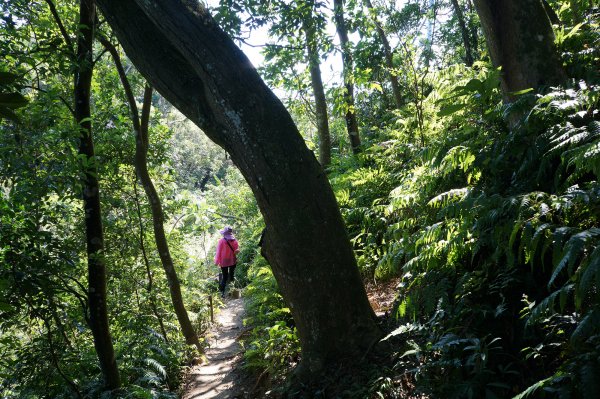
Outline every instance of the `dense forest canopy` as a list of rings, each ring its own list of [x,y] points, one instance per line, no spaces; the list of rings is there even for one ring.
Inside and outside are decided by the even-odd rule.
[[[600,396],[600,183],[600,33],[598,4],[592,0],[466,0],[226,1],[0,0],[0,396],[8,398],[101,397],[164,398],[182,396],[188,365],[203,361],[213,308],[228,304],[215,296],[218,270],[212,262],[220,228],[231,224],[241,245],[234,285],[242,291],[247,310],[244,362],[252,397],[267,397],[432,398],[596,398]],[[255,69],[237,46],[262,54]]]

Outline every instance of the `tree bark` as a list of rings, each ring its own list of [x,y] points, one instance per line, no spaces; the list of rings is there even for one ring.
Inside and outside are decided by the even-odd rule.
[[[378,35],[383,45],[386,66],[388,69],[388,73],[391,85],[396,108],[399,109],[404,105],[404,101],[402,100],[402,96],[398,79],[394,71],[393,53],[385,32],[381,24],[376,16],[376,12],[370,0],[364,0],[369,14],[375,26]]]
[[[548,17],[540,0],[475,0],[475,6],[481,22],[493,64],[502,67],[501,85],[505,102],[512,102],[515,98],[514,92],[532,88],[536,90],[544,86],[556,85],[564,82],[565,76],[557,50],[554,44],[554,34]]]
[[[139,227],[139,234],[140,248],[145,265],[148,282],[146,286],[146,290],[149,298],[150,307],[158,322],[161,330],[161,333],[166,343],[169,343],[168,335],[162,318],[158,310],[158,306],[157,306],[153,291],[153,276],[148,257],[146,252],[144,236],[144,230],[143,220],[139,198],[137,183],[137,176],[133,180],[134,188],[134,196],[136,204],[136,209],[138,217]]]
[[[320,69],[320,62],[315,29],[311,22],[308,18],[303,24],[309,69],[311,77],[311,82],[315,104],[317,128],[319,139],[319,161],[323,167],[327,167],[331,162],[331,140],[328,119],[327,104]]]
[[[266,223],[263,245],[263,251],[270,263],[283,296],[289,305],[297,327],[303,355],[302,368],[310,376],[318,376],[324,365],[341,361],[347,357],[358,358],[382,336],[368,301],[334,195],[323,170],[304,142],[291,118],[278,98],[269,90],[245,56],[216,24],[207,11],[194,1],[122,0],[100,0],[99,4],[132,61],[159,92],[193,121],[213,140],[229,153],[253,191]]]
[[[469,31],[465,22],[464,14],[462,9],[460,5],[457,0],[451,0],[452,5],[456,16],[458,21],[459,27],[463,41],[463,44],[465,48],[465,64],[469,67],[473,66],[474,59],[473,50],[471,44],[471,40]]]
[[[130,85],[116,49],[107,39],[101,37],[101,41],[112,57],[119,75],[129,105],[136,142],[136,150],[134,163],[136,171],[148,199],[151,209],[155,241],[161,262],[167,278],[170,294],[174,309],[187,344],[195,345],[201,353],[203,350],[198,338],[187,313],[181,292],[180,284],[170,252],[164,229],[164,215],[160,198],[150,176],[147,165],[147,155],[149,144],[148,133],[153,88],[147,85],[145,89],[141,117]],[[151,291],[151,275],[148,270],[149,281]],[[154,310],[156,310],[153,299],[151,301]],[[162,328],[162,320],[158,318]],[[158,311],[154,312],[158,317]]]
[[[346,124],[350,142],[353,153],[356,154],[360,152],[361,139],[360,139],[356,114],[354,97],[353,70],[353,59],[350,46],[344,14],[343,0],[334,0],[334,11],[337,31],[340,41],[342,55],[344,86],[345,86],[344,101],[347,108],[345,115]]]
[[[84,173],[83,194],[88,264],[88,295],[90,318],[90,326],[94,339],[94,343],[107,389],[117,389],[120,385],[120,379],[108,324],[106,282],[106,267],[104,257],[104,245],[97,171],[92,133],[90,101],[93,66],[93,47],[96,12],[94,0],[83,0],[80,2],[79,23],[80,29],[77,41],[77,67],[74,80],[75,118],[81,133],[79,148],[79,153],[82,157]]]

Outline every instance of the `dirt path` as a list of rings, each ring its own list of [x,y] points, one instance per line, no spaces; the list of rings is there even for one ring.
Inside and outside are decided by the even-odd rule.
[[[237,339],[243,332],[244,303],[242,298],[237,299],[226,299],[225,306],[217,315],[216,322],[208,336],[209,348],[206,353],[208,362],[202,365],[195,366],[190,373],[183,399],[208,399],[243,398],[247,397],[246,387],[240,386],[238,376],[237,367],[242,360],[241,347]]]

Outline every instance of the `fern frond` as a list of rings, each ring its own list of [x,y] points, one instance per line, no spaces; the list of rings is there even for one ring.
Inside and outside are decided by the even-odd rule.
[[[151,358],[145,358],[143,361],[146,365],[152,369],[156,374],[157,375],[161,377],[163,381],[167,380],[168,376],[165,367],[156,360]]]
[[[574,284],[569,284],[555,291],[541,301],[539,304],[535,305],[532,310],[526,321],[526,326],[529,326],[533,324],[541,317],[554,309],[554,304],[557,297],[561,296],[565,296],[569,293],[574,289]]]
[[[526,261],[531,263],[533,267],[536,252],[540,241],[541,241],[542,237],[546,238],[550,229],[553,225],[549,223],[545,223],[537,227],[529,244],[527,247]]]
[[[164,342],[165,339],[164,338],[162,334],[156,330],[150,327],[147,327],[146,330],[151,337],[158,341]]]
[[[549,385],[553,381],[562,376],[559,374],[557,374],[542,380],[538,381],[530,386],[522,392],[512,398],[513,399],[523,399],[528,397],[534,393],[539,389]]]
[[[586,387],[582,391],[583,396],[581,397],[584,399],[596,399],[600,397],[600,382],[598,378],[600,374],[600,367],[597,359],[595,362],[592,360],[584,363],[579,369],[578,375],[579,373],[581,380],[582,387]]]
[[[553,146],[548,150],[548,154],[559,153],[572,146],[587,142],[589,140],[596,136],[585,128],[575,128],[572,124],[568,123],[560,132],[561,134],[557,137],[553,138],[549,143]]]
[[[556,278],[565,267],[568,266],[568,272],[571,276],[574,264],[582,255],[586,244],[591,240],[600,235],[600,228],[592,228],[580,232],[572,236],[567,243],[563,252],[564,254],[562,258],[556,267],[548,283],[548,287],[550,287]]]
[[[471,192],[471,188],[466,187],[464,188],[453,189],[440,194],[432,198],[427,204],[428,205],[436,208],[445,207],[454,202],[459,201],[463,199]]]
[[[585,297],[595,283],[596,289],[600,288],[600,246],[599,244],[588,257],[588,261],[586,265],[582,265],[581,277],[578,283],[577,291],[578,293],[578,297],[582,299]]]
[[[455,170],[459,169],[466,173],[475,160],[475,156],[468,147],[460,145],[449,149],[441,161],[439,165],[440,171],[442,175],[447,175]]]
[[[560,248],[566,237],[567,233],[574,231],[575,229],[568,227],[562,227],[555,230],[553,235],[554,243],[554,251],[553,260],[556,265],[548,283],[548,289],[561,272],[568,266],[569,275],[572,274],[573,265],[581,256],[586,243],[591,239],[600,234],[600,228],[594,228],[582,231],[576,234],[572,235],[562,249]]]
[[[165,352],[164,348],[157,345],[152,344],[147,347],[152,350],[153,354],[158,355],[159,355],[161,359],[166,359],[168,358],[168,354]],[[162,337],[164,342],[164,339],[161,334],[161,339]]]
[[[577,327],[573,332],[570,339],[572,343],[579,343],[583,342],[591,336],[598,333],[600,329],[600,309],[597,305],[596,307],[587,313],[579,323]]]

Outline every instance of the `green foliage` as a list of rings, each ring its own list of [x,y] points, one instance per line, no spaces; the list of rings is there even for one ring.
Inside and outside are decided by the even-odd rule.
[[[6,91],[18,78],[18,76],[12,73],[0,71],[0,118],[10,119],[14,121],[18,121],[18,118],[14,111],[25,106],[28,101],[23,95],[18,92],[10,91]]]
[[[251,334],[244,342],[245,347],[246,367],[257,374],[264,373],[273,381],[279,380],[292,370],[299,360],[299,342],[289,307],[285,305],[282,297],[277,292],[277,285],[271,271],[262,257],[257,257],[251,266],[249,278],[251,283],[244,289],[249,317],[244,322],[252,326]]]
[[[346,110],[342,87],[327,83],[334,159],[328,171],[364,279],[399,278],[400,286],[393,317],[400,326],[391,333],[397,354],[389,367],[373,371],[372,386],[345,391],[349,396],[406,397],[406,385],[416,394],[447,398],[599,397],[600,328],[600,200],[599,43],[598,11],[585,0],[549,0],[563,24],[555,26],[556,41],[570,79],[564,88],[549,88],[542,94],[524,90],[510,106],[501,105],[498,70],[481,60],[469,67],[457,65],[467,54],[451,3],[417,0],[395,9],[393,3],[377,2],[370,11],[359,1],[346,2],[349,29],[361,38],[354,46],[356,105],[364,146],[360,155],[351,156],[341,117]],[[70,47],[77,24],[77,1],[54,2],[71,39],[65,40],[46,2],[0,1],[3,69],[17,73],[0,72],[0,242],[0,397],[109,397],[103,386],[88,322],[85,255],[77,127],[72,120],[72,77],[76,64]],[[301,359],[298,339],[291,314],[260,251],[259,242],[264,225],[251,192],[226,155],[206,139],[157,95],[151,119],[149,168],[165,206],[165,226],[194,327],[202,334],[209,326],[206,296],[216,290],[212,258],[219,228],[232,224],[241,245],[236,276],[247,300],[250,332],[244,341],[247,367],[278,384]],[[110,323],[124,388],[114,396],[137,398],[174,398],[181,381],[181,367],[197,354],[184,344],[171,308],[168,287],[153,241],[151,216],[132,166],[135,145],[128,106],[112,63],[96,45],[93,88],[93,130],[104,217]],[[322,2],[220,1],[216,18],[229,32],[244,40],[245,29],[266,28],[275,40],[263,52],[267,61],[261,71],[268,82],[292,94],[286,101],[311,150],[318,146],[304,53],[306,24],[314,24],[320,55],[338,56],[326,26],[330,11]],[[471,2],[457,1],[464,14],[475,57],[480,54],[484,43]],[[394,46],[393,66],[386,65],[377,22]],[[126,68],[136,96],[142,92],[143,78],[127,63]],[[402,94],[400,107],[391,97],[390,73],[398,78]],[[100,29],[111,38],[105,22]],[[424,26],[432,32],[424,39]]]
[[[46,2],[1,2],[3,22],[13,18],[19,22],[12,25],[0,23],[3,40],[0,47],[7,70],[18,71],[19,79],[1,72],[2,93],[28,87],[24,93],[29,101],[17,124],[0,120],[0,353],[0,396],[8,398],[25,397],[106,397],[89,324],[87,297],[87,272],[80,176],[81,157],[77,155],[79,132],[72,115],[72,58]],[[137,182],[132,163],[135,144],[129,110],[122,93],[121,84],[110,58],[101,56],[101,49],[95,49],[96,60],[92,88],[92,124],[97,156],[92,161],[98,167],[105,232],[105,258],[108,265],[108,293],[109,323],[124,388],[115,397],[174,397],[181,382],[181,366],[197,355],[184,342],[173,312],[166,279],[154,244],[149,206]],[[176,266],[181,269],[196,261],[182,249],[192,241],[189,225],[179,224],[177,218],[188,203],[173,194],[181,189],[175,185],[173,175],[181,170],[178,165],[173,173],[169,142],[173,133],[168,124],[169,106],[162,106],[156,97],[153,105],[165,114],[152,113],[150,124],[150,171],[163,198],[167,217],[165,221]],[[76,25],[77,2],[55,2],[67,30]],[[141,93],[144,82],[134,69],[127,69],[135,94]],[[208,312],[207,307],[197,306],[193,315],[199,329]],[[22,96],[5,97],[12,109],[24,103]],[[190,297],[198,295],[198,285],[184,285]]]

